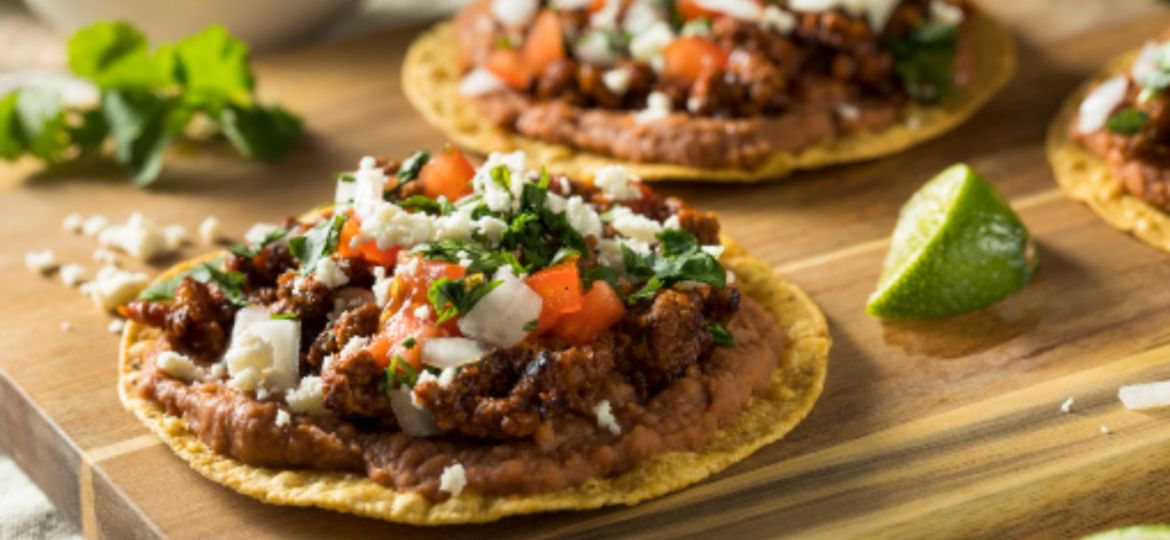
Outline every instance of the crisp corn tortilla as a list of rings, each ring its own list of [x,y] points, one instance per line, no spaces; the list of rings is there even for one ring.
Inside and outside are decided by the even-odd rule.
[[[1170,251],[1170,216],[1158,208],[1124,191],[1120,183],[1114,176],[1105,162],[1069,138],[1069,127],[1082,101],[1094,84],[1129,69],[1139,52],[1135,51],[1114,60],[1100,73],[1084,84],[1065,101],[1058,115],[1049,128],[1047,143],[1047,155],[1062,190],[1070,197],[1086,204],[1110,225],[1132,234],[1143,241],[1161,250]]]
[[[726,468],[789,432],[806,416],[823,389],[830,343],[826,321],[817,306],[801,291],[735,244],[724,238],[727,248],[721,260],[735,274],[742,291],[780,320],[789,345],[774,370],[770,389],[751,399],[737,422],[718,431],[709,445],[696,452],[668,452],[651,457],[627,473],[611,478],[591,480],[578,487],[539,495],[512,497],[486,496],[465,493],[436,504],[415,493],[399,491],[380,485],[361,474],[310,470],[280,470],[249,466],[214,452],[184,426],[183,419],[166,415],[159,405],[139,397],[136,390],[140,357],[158,337],[158,331],[131,321],[125,329],[120,348],[119,394],[123,403],[198,473],[224,486],[267,503],[294,506],[314,506],[373,518],[418,525],[462,524],[493,521],[511,515],[568,510],[581,510],[621,504],[630,505],[684,488]],[[214,254],[173,267],[157,279],[167,279],[219,254]]]
[[[497,127],[479,114],[473,103],[459,94],[458,87],[462,76],[458,66],[454,32],[449,22],[439,24],[417,39],[408,50],[403,69],[403,85],[406,96],[427,120],[455,143],[480,153],[522,150],[534,161],[544,164],[550,171],[576,178],[589,179],[595,169],[611,164],[622,164],[645,180],[689,180],[719,182],[754,182],[785,177],[798,170],[818,168],[890,155],[943,134],[967,120],[1011,79],[1016,63],[1015,46],[1009,31],[992,18],[979,13],[974,20],[974,69],[971,82],[955,96],[936,107],[912,106],[906,116],[917,124],[898,123],[880,131],[858,133],[797,152],[777,152],[758,168],[700,168],[662,163],[623,162],[604,155],[582,152],[567,146],[548,143],[510,133]]]

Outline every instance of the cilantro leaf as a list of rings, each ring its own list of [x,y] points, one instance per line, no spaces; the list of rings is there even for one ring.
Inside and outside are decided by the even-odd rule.
[[[1106,125],[1109,130],[1115,133],[1128,136],[1137,134],[1141,131],[1149,120],[1150,116],[1147,112],[1134,108],[1124,108],[1111,116],[1108,120]]]
[[[301,275],[307,275],[313,272],[320,260],[330,257],[336,252],[340,239],[340,232],[348,216],[343,213],[336,213],[331,218],[322,220],[303,235],[291,238],[289,245],[290,253],[301,262],[300,271]]]
[[[34,156],[46,161],[55,161],[68,144],[65,119],[58,92],[53,90],[42,88],[24,88],[18,92],[16,113],[19,119],[25,150]]]
[[[702,250],[697,238],[689,232],[676,229],[667,229],[657,235],[662,254],[637,252],[623,244],[621,248],[623,261],[627,273],[632,276],[649,278],[647,286],[627,298],[632,303],[653,298],[653,294],[660,288],[670,286],[683,281],[696,281],[719,288],[726,287],[727,271],[715,257]]]
[[[633,293],[626,298],[626,304],[633,305],[645,300],[653,299],[657,292],[665,286],[663,280],[656,276],[650,278],[639,290]]]
[[[21,128],[19,116],[17,112],[19,93],[13,92],[0,99],[0,158],[10,161],[18,159],[25,150],[23,142],[23,132]]]
[[[512,253],[505,251],[491,250],[478,243],[451,239],[446,239],[418,245],[411,252],[433,260],[443,260],[454,263],[458,263],[465,258],[471,261],[466,270],[470,274],[481,273],[491,275],[502,266],[510,266],[517,274],[526,273],[527,269],[521,265]]]
[[[114,140],[115,158],[132,171],[135,183],[140,186],[148,185],[157,179],[162,167],[162,154],[170,139],[166,131],[166,114],[167,104],[160,98],[149,92],[137,91],[110,90],[102,93],[102,110]]]
[[[609,284],[612,289],[617,290],[617,277],[616,272],[613,268],[604,266],[597,266],[582,273],[582,282],[586,290],[592,287],[592,284],[597,281],[604,281]]]
[[[68,45],[68,59],[70,67],[75,74],[92,81],[104,89],[123,89],[167,86],[174,82],[174,62],[173,53],[170,49],[162,48],[152,56],[146,36],[125,21],[111,22],[100,22],[78,30],[70,39]]]
[[[455,280],[444,277],[432,282],[428,290],[428,299],[434,308],[438,318],[435,324],[439,325],[459,315],[468,313],[476,303],[502,283],[501,279],[489,281],[483,278],[481,274],[472,274]]]
[[[179,41],[175,48],[177,78],[186,90],[182,99],[190,104],[210,105],[212,111],[229,104],[251,106],[254,81],[248,62],[249,52],[246,44],[230,35],[224,27],[217,25]]]
[[[396,175],[399,181],[396,189],[399,189],[406,184],[415,181],[418,177],[423,167],[431,160],[431,152],[425,151],[418,151],[413,154],[404,161],[398,170]]]
[[[913,29],[907,37],[885,44],[894,59],[894,70],[901,80],[907,92],[912,99],[927,104],[936,104],[949,94],[954,76],[954,63],[956,54],[957,34],[957,27],[935,24],[924,24]]]
[[[250,258],[257,256],[263,248],[289,234],[290,230],[282,228],[277,228],[266,233],[259,241],[249,245],[233,245],[228,249],[233,253],[241,257]]]
[[[736,344],[734,337],[723,325],[717,322],[709,322],[706,326],[706,330],[711,334],[713,341],[716,345],[728,347],[734,347]]]
[[[189,278],[205,283],[214,284],[226,298],[234,304],[240,306],[247,304],[242,288],[246,278],[238,272],[228,272],[217,268],[221,261],[217,259],[197,266],[187,272],[181,273],[168,279],[151,284],[139,294],[138,299],[146,301],[157,301],[173,299],[177,288],[183,279]]]
[[[414,195],[396,203],[404,209],[420,211],[427,214],[435,215],[439,215],[443,214],[443,206],[439,202],[421,195]]]
[[[385,372],[385,379],[384,384],[387,392],[388,391],[400,385],[412,388],[417,382],[419,374],[410,363],[398,355],[394,355],[391,359],[390,363]]]
[[[219,119],[221,128],[225,136],[243,157],[249,159],[258,158],[270,161],[275,161],[287,154],[300,138],[302,128],[300,119],[279,107],[241,107],[237,105],[229,105],[222,110]]]

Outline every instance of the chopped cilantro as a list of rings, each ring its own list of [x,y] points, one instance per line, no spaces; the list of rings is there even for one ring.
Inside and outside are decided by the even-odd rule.
[[[257,256],[261,250],[268,245],[284,237],[289,233],[289,229],[278,228],[268,232],[258,243],[250,245],[233,245],[228,249],[233,253],[241,257],[250,258]]]
[[[297,315],[294,313],[278,313],[276,314],[272,314],[270,317],[271,320],[297,320]]]
[[[525,332],[530,333],[535,332],[538,328],[539,325],[537,320],[531,320],[522,327]]]
[[[334,174],[336,180],[342,182],[351,183],[356,181],[356,177],[351,173],[339,173]]]
[[[407,184],[417,180],[422,169],[431,160],[431,154],[426,151],[418,151],[413,154],[403,162],[397,173],[398,183],[394,191],[399,190]]]
[[[411,210],[420,211],[427,214],[436,215],[442,215],[450,213],[453,209],[451,205],[445,201],[442,202],[431,199],[421,195],[414,195],[395,203],[404,209]]]
[[[658,291],[664,286],[664,282],[659,277],[651,277],[643,286],[642,288],[628,296],[626,299],[627,304],[633,305],[644,300],[652,299]]]
[[[585,288],[589,289],[595,281],[604,281],[608,283],[612,289],[617,289],[617,278],[616,271],[612,268],[604,266],[597,266],[582,273],[582,281]]]
[[[399,385],[412,388],[417,382],[419,374],[412,365],[399,355],[394,355],[385,371],[385,384],[387,392]]]
[[[402,344],[403,347],[408,350],[413,348],[416,344],[416,340],[413,336],[403,341]]]
[[[1134,135],[1140,132],[1149,120],[1150,116],[1147,112],[1134,108],[1124,108],[1111,116],[1108,120],[1107,127],[1112,132],[1123,135]]]
[[[728,347],[734,347],[736,343],[733,335],[721,324],[717,322],[711,322],[706,325],[706,330],[711,334],[713,341],[716,345]]]
[[[523,265],[534,270],[546,267],[557,262],[558,253],[565,249],[581,253],[587,252],[588,247],[584,239],[569,223],[565,213],[555,213],[547,207],[549,176],[543,171],[540,183],[525,183],[522,190],[519,211],[511,217],[508,227],[501,237],[500,243],[504,248],[518,252]]]
[[[506,190],[511,190],[511,171],[506,165],[499,165],[492,168],[489,172],[491,180],[499,186]]]
[[[482,274],[473,274],[454,280],[444,277],[432,282],[428,290],[428,299],[434,308],[438,318],[435,324],[439,325],[459,315],[468,313],[476,303],[503,282],[499,280],[487,281]]]
[[[886,47],[894,58],[894,69],[910,97],[919,102],[930,104],[938,103],[949,94],[954,74],[954,64],[956,53],[957,27],[929,23],[914,28],[906,37],[887,43]]]
[[[487,274],[494,274],[495,270],[502,266],[511,266],[516,274],[526,273],[527,269],[523,267],[512,253],[505,251],[490,250],[479,243],[449,239],[419,245],[412,249],[411,253],[421,254],[428,259],[443,260],[457,264],[464,257],[471,261],[466,271],[470,274],[480,273]]]
[[[622,257],[627,273],[633,276],[649,278],[645,287],[632,295],[626,300],[632,304],[642,300],[652,298],[655,291],[682,281],[696,281],[720,288],[726,287],[726,270],[716,258],[702,250],[698,241],[690,232],[674,229],[667,229],[657,235],[662,253],[639,253],[622,244]]]
[[[242,288],[246,278],[240,273],[221,270],[215,266],[223,262],[218,259],[201,264],[186,272],[177,275],[165,280],[151,284],[139,294],[138,299],[146,301],[157,301],[173,299],[178,285],[183,279],[188,278],[205,283],[214,284],[229,301],[236,305],[242,306],[247,304]]]
[[[336,213],[331,218],[323,220],[315,225],[304,235],[291,238],[289,242],[290,253],[301,262],[300,271],[302,275],[306,275],[314,271],[318,262],[336,252],[339,242],[341,229],[347,219],[347,215],[343,213]]]

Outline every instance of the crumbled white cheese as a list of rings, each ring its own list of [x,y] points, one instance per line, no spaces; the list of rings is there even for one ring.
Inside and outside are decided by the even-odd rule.
[[[342,359],[347,358],[367,347],[370,343],[370,337],[354,336],[347,342],[337,355],[337,357]]]
[[[430,318],[431,314],[431,309],[429,305],[425,304],[421,304],[414,309],[413,313],[414,317],[420,320],[426,320]]]
[[[613,93],[619,96],[625,95],[628,91],[631,78],[631,74],[629,70],[621,68],[616,68],[605,71],[602,76],[602,81],[606,88]]]
[[[623,165],[608,165],[597,170],[594,177],[594,186],[607,195],[614,201],[623,201],[641,199],[642,193],[633,176]]]
[[[476,233],[481,235],[492,245],[498,244],[503,233],[507,228],[507,223],[493,216],[484,216],[472,223]]]
[[[141,260],[147,260],[159,255],[167,250],[167,240],[162,229],[152,221],[139,213],[133,213],[125,224],[107,226],[98,236],[99,244],[104,247],[111,247],[119,249],[125,253]]]
[[[642,32],[633,36],[629,46],[631,55],[634,59],[648,63],[657,70],[661,69],[663,61],[662,56],[662,50],[668,45],[675,40],[675,35],[668,22],[658,21]]]
[[[865,16],[871,28],[875,34],[881,33],[900,0],[789,0],[788,8],[796,11],[815,12],[827,11],[839,8],[852,17],[858,17]]]
[[[378,205],[383,203],[384,191],[389,179],[383,168],[378,167],[376,158],[369,156],[365,156],[360,160],[358,170],[352,173],[354,177],[353,200],[354,207],[359,217],[366,218],[374,211]]]
[[[1130,73],[1134,80],[1144,87],[1149,87],[1151,78],[1157,76],[1159,69],[1160,60],[1166,55],[1167,50],[1164,46],[1160,46],[1155,42],[1151,41],[1145,43],[1141,51],[1132,65]]]
[[[57,266],[54,252],[51,250],[45,250],[38,252],[30,252],[25,255],[25,265],[31,270],[41,273],[47,273]]]
[[[600,239],[597,243],[599,262],[604,266],[611,267],[619,272],[624,271],[624,265],[621,248],[622,243],[618,240],[614,239]]]
[[[73,327],[71,322],[67,321],[62,321],[60,325],[61,330],[67,332],[71,331]]]
[[[1105,434],[1103,435],[1108,435],[1112,433],[1110,429],[1107,425],[1103,424],[1101,424],[1099,428],[1100,433]]]
[[[175,378],[188,382],[195,380],[199,374],[199,370],[191,358],[173,351],[164,351],[157,356],[155,361],[157,366],[165,373]]]
[[[189,240],[189,233],[186,227],[182,225],[170,225],[163,228],[163,234],[167,248],[171,250],[175,250],[186,244]]]
[[[593,409],[597,422],[598,426],[609,431],[615,435],[620,435],[622,431],[621,427],[617,422],[612,412],[611,403],[607,400],[601,400]]]
[[[565,213],[568,224],[576,231],[584,237],[593,236],[600,238],[602,235],[602,226],[600,218],[594,206],[589,204],[580,196],[575,195],[569,198],[566,203]]]
[[[263,372],[272,368],[274,354],[273,345],[266,339],[250,333],[234,336],[233,342],[225,355],[224,360],[231,378],[227,385],[241,391],[254,391],[260,386],[263,380]]]
[[[663,21],[666,17],[665,11],[662,6],[655,2],[639,1],[635,1],[627,7],[623,16],[622,28],[628,35],[636,35],[645,31],[658,22]]]
[[[252,321],[238,321],[233,328],[233,341],[224,357],[231,379],[228,386],[244,391],[266,389],[275,391],[288,389],[296,385],[299,368],[300,332],[300,321],[286,319],[272,319]]]
[[[507,27],[514,28],[520,28],[525,27],[532,22],[539,8],[539,2],[536,0],[492,0],[490,8],[491,12],[498,22]]]
[[[376,304],[380,307],[384,307],[389,301],[390,289],[394,281],[394,278],[387,277],[385,269],[379,266],[374,268],[373,272],[375,281],[372,287],[372,291],[375,295]]]
[[[285,399],[287,404],[294,412],[316,416],[322,415],[328,412],[325,406],[321,377],[315,376],[308,376],[301,379],[299,385],[294,389],[287,392]]]
[[[858,120],[861,116],[861,111],[859,107],[853,104],[845,103],[837,105],[836,112],[840,118],[848,122],[852,122]]]
[[[574,45],[574,54],[576,58],[584,62],[600,66],[610,66],[618,60],[618,53],[614,50],[612,38],[604,31],[596,30],[585,33]]]
[[[207,373],[207,378],[211,380],[219,380],[225,377],[227,370],[226,365],[222,362],[217,362],[211,365]]]
[[[1121,387],[1118,392],[1118,398],[1127,409],[1136,410],[1170,406],[1170,381],[1161,381],[1148,383],[1129,385]]]
[[[219,241],[221,237],[220,222],[215,216],[208,216],[199,224],[199,232],[201,240],[205,244],[213,244]]]
[[[798,21],[794,15],[774,5],[768,5],[763,12],[760,23],[764,29],[773,31],[782,35],[787,35],[797,28]]]
[[[466,486],[466,476],[464,467],[459,462],[444,468],[440,477],[440,490],[448,493],[453,497],[457,497],[463,490]]]
[[[518,200],[522,192],[525,176],[526,154],[521,151],[509,153],[492,152],[484,165],[478,169],[472,180],[472,184],[474,191],[482,196],[484,204],[491,210],[497,212],[510,212],[518,206]],[[502,185],[492,178],[492,171],[499,167],[503,167],[509,171],[509,185]]]
[[[291,422],[291,416],[286,410],[282,409],[278,409],[276,415],[274,422],[277,427],[283,427],[288,426]]]
[[[1074,403],[1074,398],[1070,396],[1061,404],[1060,409],[1061,412],[1066,414],[1071,412],[1072,407]]]
[[[82,226],[82,231],[85,237],[95,237],[101,233],[109,224],[107,218],[101,215],[94,215],[85,220]]]
[[[278,225],[272,223],[260,222],[254,224],[244,233],[244,238],[247,243],[253,245],[257,245],[264,241],[270,234],[283,228]]]
[[[434,218],[435,235],[433,240],[437,241],[442,240],[469,240],[472,236],[474,224],[471,217],[475,207],[468,205],[459,208],[450,214],[445,216],[438,216]]]
[[[673,104],[671,98],[664,93],[655,90],[648,95],[646,109],[635,113],[635,120],[640,123],[647,123],[661,120],[669,117],[673,109]]]
[[[585,9],[591,6],[594,0],[552,0],[550,3],[550,7],[557,10],[566,11],[572,11]]]
[[[949,4],[943,0],[932,0],[929,7],[930,17],[932,21],[945,26],[958,26],[964,21],[964,13],[961,7]]]
[[[461,95],[466,96],[480,96],[506,89],[507,87],[506,83],[488,69],[482,67],[478,67],[471,71],[461,80],[458,90]]]
[[[394,204],[386,202],[376,202],[366,218],[361,222],[360,235],[353,239],[359,243],[368,240],[375,241],[379,249],[388,249],[392,247],[408,247],[431,240],[435,233],[434,225],[429,216],[421,212],[411,213]]]
[[[59,276],[63,284],[67,286],[72,287],[79,285],[85,280],[86,268],[79,264],[68,264],[60,268]]]
[[[645,242],[651,243],[656,241],[656,235],[664,230],[661,223],[640,214],[635,213],[623,206],[616,206],[613,211],[613,220],[611,224],[617,232],[628,238]]]
[[[103,265],[110,266],[117,264],[117,256],[115,252],[109,249],[98,247],[93,253],[92,258],[94,261],[102,263]]]
[[[314,275],[315,279],[330,289],[335,289],[349,283],[349,277],[332,257],[326,257],[319,260],[314,270]]]
[[[75,233],[81,233],[84,223],[84,219],[80,214],[72,213],[64,217],[62,223],[63,228],[66,232]]]
[[[82,287],[82,292],[88,295],[98,307],[110,311],[133,300],[149,282],[149,276],[143,273],[135,273],[124,271],[112,266],[106,266],[99,271],[92,282],[88,283]]]

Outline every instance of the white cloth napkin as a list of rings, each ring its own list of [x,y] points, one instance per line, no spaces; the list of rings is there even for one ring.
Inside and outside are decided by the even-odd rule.
[[[0,539],[16,540],[67,539],[80,539],[81,537],[72,523],[56,511],[44,494],[32,483],[6,454],[0,452]]]

